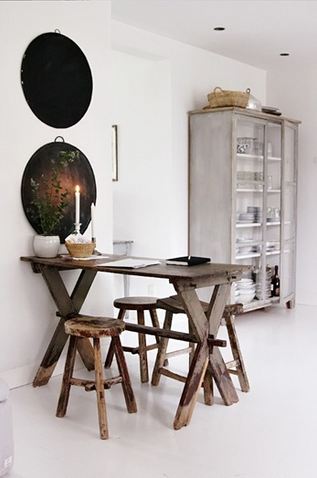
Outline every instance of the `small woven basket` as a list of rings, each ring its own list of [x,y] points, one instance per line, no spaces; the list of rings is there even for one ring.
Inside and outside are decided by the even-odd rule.
[[[69,253],[72,257],[81,258],[85,258],[90,256],[93,254],[95,247],[95,243],[72,243],[65,241],[65,245]]]
[[[209,105],[205,108],[229,107],[235,106],[245,108],[248,104],[250,93],[250,89],[248,89],[244,92],[227,90],[223,90],[219,87],[215,87],[213,92],[207,95]]]

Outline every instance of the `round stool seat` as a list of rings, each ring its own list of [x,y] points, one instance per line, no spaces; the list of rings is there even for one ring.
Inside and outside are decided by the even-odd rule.
[[[151,310],[156,309],[157,305],[157,297],[146,297],[138,296],[136,297],[125,297],[114,300],[114,307],[121,309],[130,310]]]
[[[67,334],[79,337],[93,338],[97,338],[105,336],[111,336],[111,337],[120,335],[123,330],[125,329],[125,325],[123,321],[117,319],[101,317],[79,316],[78,320],[77,318],[65,321],[65,331]]]

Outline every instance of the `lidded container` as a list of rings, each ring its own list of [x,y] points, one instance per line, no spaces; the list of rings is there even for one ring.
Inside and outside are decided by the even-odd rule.
[[[247,109],[251,109],[257,111],[262,111],[262,105],[260,101],[257,98],[250,94],[251,90],[250,89],[246,90],[249,91],[249,97],[248,102],[246,107]]]

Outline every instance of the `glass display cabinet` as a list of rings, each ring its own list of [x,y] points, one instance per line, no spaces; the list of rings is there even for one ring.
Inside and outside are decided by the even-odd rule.
[[[209,256],[214,262],[228,262],[252,265],[252,270],[232,287],[230,301],[243,303],[245,311],[268,306],[275,303],[285,303],[289,308],[295,305],[296,220],[297,144],[298,126],[299,122],[282,117],[240,108],[223,108],[212,110],[196,111],[189,113],[189,129],[190,133],[189,152],[189,254],[194,255]]]

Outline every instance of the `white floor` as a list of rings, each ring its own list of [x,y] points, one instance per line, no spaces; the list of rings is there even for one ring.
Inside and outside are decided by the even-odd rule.
[[[35,389],[29,385],[12,391],[11,396],[14,414],[15,466],[9,478],[95,478],[99,477],[138,478],[316,478],[317,431],[317,308],[299,305],[294,311],[279,308],[251,313],[237,320],[237,326],[252,389],[247,395],[239,390],[239,403],[229,407],[224,406],[218,395],[212,407],[204,406],[201,395],[189,426],[177,431],[172,428],[173,418],[182,389],[182,384],[163,377],[159,388],[139,384],[137,358],[129,355],[127,359],[138,405],[138,413],[130,415],[126,412],[120,386],[115,386],[107,394],[108,415],[111,439],[104,441],[99,439],[94,393],[73,387],[67,417],[60,419],[54,416],[62,377],[55,377],[47,386]],[[172,359],[180,371],[187,362],[186,357]],[[220,336],[226,336],[223,327]]]

